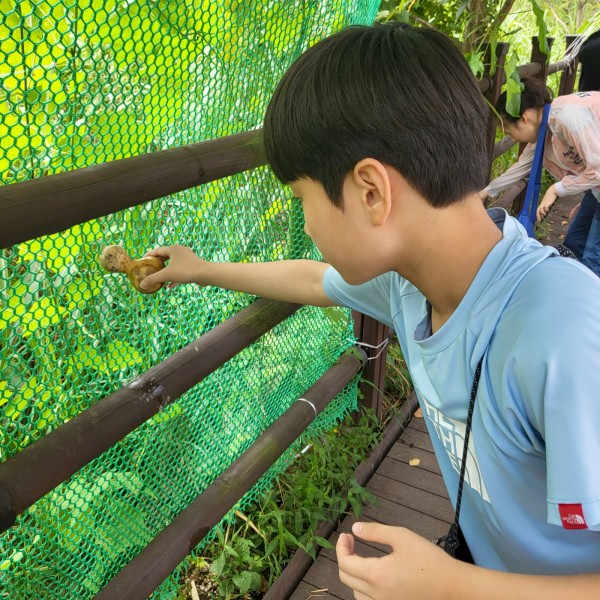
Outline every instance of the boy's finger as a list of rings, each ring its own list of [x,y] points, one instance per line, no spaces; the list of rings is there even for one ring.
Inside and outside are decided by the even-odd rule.
[[[144,290],[150,289],[157,284],[162,283],[169,281],[169,277],[167,275],[165,278],[165,273],[166,269],[161,270],[148,276],[141,281],[140,280],[139,287]]]
[[[355,598],[371,598],[368,594],[371,590],[371,585],[364,580],[360,578],[343,571],[340,566],[339,574],[339,578],[342,583],[355,591]]]
[[[338,558],[341,556],[351,556],[354,552],[354,539],[352,535],[343,533],[339,537],[336,546],[336,551]]]
[[[365,581],[369,578],[365,576],[371,572],[371,568],[373,567],[373,563],[379,559],[370,557],[366,558],[353,554],[354,548],[354,540],[351,534],[341,534],[336,545],[336,554],[341,577],[342,573],[357,580]],[[358,589],[352,585],[353,589]],[[362,590],[364,586],[360,586]]]
[[[159,247],[149,250],[145,253],[144,257],[152,256],[166,259],[170,258],[172,246],[166,247]]]
[[[362,539],[390,546],[394,549],[398,546],[399,540],[398,540],[405,528],[388,526],[373,522],[365,523],[358,522],[353,524],[352,529],[354,535]]]

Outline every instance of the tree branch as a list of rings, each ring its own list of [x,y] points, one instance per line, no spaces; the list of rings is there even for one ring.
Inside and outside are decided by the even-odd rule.
[[[504,21],[509,14],[516,0],[505,0],[503,5],[494,20],[490,29],[494,28],[499,29],[502,25]]]

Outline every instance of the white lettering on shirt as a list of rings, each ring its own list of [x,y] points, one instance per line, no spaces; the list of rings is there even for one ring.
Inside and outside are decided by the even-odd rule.
[[[460,474],[466,428],[465,424],[450,418],[442,413],[421,396],[425,409],[439,439],[446,451],[448,457],[455,471]],[[475,450],[473,433],[471,430],[467,457],[464,481],[486,501],[490,502]]]

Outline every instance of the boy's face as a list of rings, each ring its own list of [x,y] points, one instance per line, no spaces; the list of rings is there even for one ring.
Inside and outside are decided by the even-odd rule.
[[[332,265],[342,276],[346,282],[355,285],[365,282],[379,274],[377,267],[376,252],[369,252],[369,247],[373,246],[369,224],[365,219],[363,212],[350,183],[346,182],[343,187],[343,210],[333,204],[321,184],[309,178],[301,178],[289,184],[295,197],[301,202],[305,221],[304,230],[318,248],[326,262]]]

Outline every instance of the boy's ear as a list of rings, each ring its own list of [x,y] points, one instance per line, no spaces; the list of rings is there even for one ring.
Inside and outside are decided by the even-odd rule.
[[[390,177],[387,168],[379,161],[371,158],[367,158],[358,162],[355,166],[352,172],[352,181],[358,191],[363,208],[365,209],[372,223],[377,226],[385,224],[391,210],[392,201],[391,194],[391,186]]]

